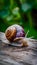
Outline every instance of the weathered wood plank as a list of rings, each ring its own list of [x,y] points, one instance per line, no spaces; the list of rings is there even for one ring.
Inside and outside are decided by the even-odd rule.
[[[37,41],[33,41],[31,44],[33,44],[30,46],[29,47],[13,47],[14,46],[6,45],[1,41],[1,39],[0,39],[0,65],[37,65]],[[36,42],[36,43],[33,43]],[[1,36],[0,36],[1,37]],[[32,46],[33,45],[33,46]]]

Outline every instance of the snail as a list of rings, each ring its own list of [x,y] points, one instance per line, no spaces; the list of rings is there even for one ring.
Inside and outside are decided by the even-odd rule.
[[[10,41],[13,41],[14,38],[21,37],[25,37],[25,33],[23,28],[20,26],[16,24],[15,24],[11,26],[9,26],[6,30],[5,34],[6,38]]]
[[[0,41],[5,45],[9,45],[19,47],[30,47],[30,48],[35,46],[36,45],[32,43],[37,43],[37,40],[31,38],[34,38],[32,37],[27,38],[27,36],[29,31],[29,29],[27,33],[25,33],[24,29],[20,26],[16,24],[15,24],[11,26],[10,26],[6,29],[5,33],[1,32],[0,33]]]
[[[21,43],[18,45],[22,44],[22,46],[28,46],[27,41],[25,41],[24,42],[23,37],[25,37],[25,33],[24,29],[19,25],[15,24],[13,25],[8,27],[5,32],[5,35],[8,41],[9,39],[10,42],[14,42]]]

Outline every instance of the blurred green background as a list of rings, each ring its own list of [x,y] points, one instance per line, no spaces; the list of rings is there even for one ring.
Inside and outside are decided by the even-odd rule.
[[[24,29],[27,34],[28,29],[29,31],[27,38],[28,37],[34,36],[35,39],[37,39],[37,0],[0,0],[0,32],[5,32],[6,28],[11,25],[16,24],[17,24],[21,25]]]

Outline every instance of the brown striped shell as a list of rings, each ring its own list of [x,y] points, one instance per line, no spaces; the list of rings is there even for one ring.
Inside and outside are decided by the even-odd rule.
[[[20,26],[16,24],[15,24],[11,26],[9,26],[6,30],[5,34],[6,38],[10,41],[13,41],[14,39],[18,37],[18,38],[23,37],[25,36],[24,29]]]
[[[16,28],[14,26],[12,29],[10,28],[7,29],[5,33],[6,37],[9,41],[13,41],[13,40],[16,36]]]

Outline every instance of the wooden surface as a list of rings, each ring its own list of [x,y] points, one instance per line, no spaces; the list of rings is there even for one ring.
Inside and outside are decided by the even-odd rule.
[[[5,45],[1,40],[0,38],[0,65],[37,65],[37,40],[35,44],[34,41],[32,44],[34,45],[31,47],[14,47],[9,45]],[[1,37],[1,36],[0,35],[0,37]]]

